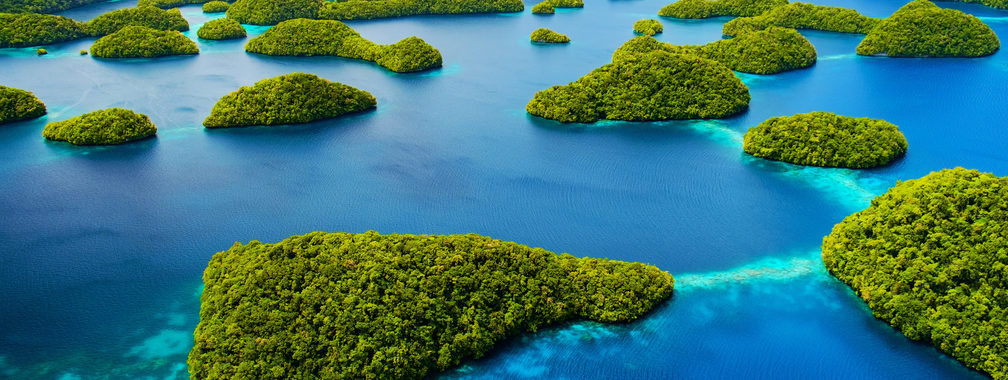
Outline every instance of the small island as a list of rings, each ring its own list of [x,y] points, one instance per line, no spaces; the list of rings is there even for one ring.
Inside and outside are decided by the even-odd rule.
[[[916,0],[905,5],[883,21],[867,35],[857,47],[857,54],[872,56],[905,57],[977,57],[991,55],[999,49],[1000,45],[999,39],[989,27],[976,17],[958,10],[941,8],[926,0]]]
[[[74,40],[88,36],[85,25],[67,17],[53,15],[29,13],[20,13],[16,14],[6,13],[0,13],[0,48],[17,48],[43,45]]]
[[[524,11],[524,4],[522,0],[379,0],[347,0],[345,1],[325,1],[319,12],[319,17],[323,19],[338,20],[355,20],[400,17],[418,15],[441,15],[464,14],[497,13],[515,13]]]
[[[467,359],[481,357],[505,339],[577,318],[607,323],[623,323],[642,317],[673,295],[674,279],[670,274],[650,265],[603,259],[581,258],[472,234],[443,236],[394,234],[382,235],[372,231],[360,234],[314,232],[267,245],[257,241],[235,245],[213,256],[204,273],[199,322],[194,333],[195,341],[187,361],[192,378],[314,378],[320,376],[350,379],[420,379],[459,364]]]
[[[301,18],[315,19],[319,17],[319,9],[322,5],[323,0],[287,0],[283,1],[265,0],[237,0],[229,6],[226,12],[227,17],[235,20],[242,24],[263,25],[275,25],[286,20]]]
[[[245,38],[247,34],[243,26],[235,20],[228,18],[221,18],[207,22],[197,30],[197,36],[202,39],[213,40],[219,40],[238,39]]]
[[[1008,378],[1008,309],[1005,296],[1008,292],[1008,257],[1005,252],[1008,223],[1008,178],[956,167],[932,173],[919,179],[900,182],[871,202],[871,206],[844,219],[822,241],[822,259],[828,272],[852,288],[868,305],[875,317],[889,324],[911,339],[929,344],[959,360],[965,365],[999,379]]]
[[[633,31],[638,34],[649,36],[652,36],[659,33],[662,33],[663,29],[663,25],[657,20],[653,19],[643,19],[635,22],[633,26]]]
[[[144,139],[156,135],[157,129],[147,116],[126,109],[116,108],[112,108],[84,114],[68,120],[50,123],[45,126],[42,134],[46,139],[56,141],[65,141],[75,145],[115,145]]]
[[[907,149],[907,142],[904,136],[895,125],[883,120],[842,116],[826,112],[812,112],[784,117],[773,117],[748,130],[744,137],[744,152],[758,157],[795,164],[825,167],[860,168],[870,168],[886,165],[903,156]]]
[[[203,4],[209,0],[137,0],[137,7],[146,6],[155,7],[163,9],[168,9],[175,8],[186,5],[195,4]]]
[[[247,52],[277,56],[335,56],[372,61],[392,71],[400,73],[416,72],[442,67],[442,57],[439,51],[421,39],[414,36],[390,45],[380,45],[363,38],[354,30],[342,22],[333,20],[319,20],[295,19],[282,22],[249,41],[244,48]],[[299,38],[302,36],[313,36],[313,38]]]
[[[15,88],[0,85],[0,124],[8,123],[36,118],[46,114],[46,108],[43,102],[30,92]]]
[[[736,36],[749,31],[762,30],[771,26],[845,33],[867,34],[882,20],[865,16],[852,9],[803,3],[792,3],[785,6],[780,6],[760,15],[751,17],[742,17],[731,20],[723,25],[723,34],[727,36]]]
[[[537,92],[526,107],[527,112],[533,115],[562,122],[592,123],[601,119],[633,121],[647,121],[681,119],[708,119],[721,118],[737,114],[747,108],[750,100],[748,88],[724,64],[694,55],[675,54],[664,51],[654,51],[649,53],[635,54],[596,69],[580,79],[565,86],[556,86]]]
[[[788,0],[679,0],[660,9],[658,15],[664,17],[687,19],[699,19],[726,16],[748,17],[758,15],[777,7],[788,5]]]
[[[551,5],[549,1],[544,1],[534,5],[531,9],[532,14],[548,15],[555,14],[555,7]]]
[[[151,58],[178,55],[194,55],[200,53],[195,43],[178,31],[170,30],[160,30],[139,26],[128,26],[99,39],[91,46],[90,53],[93,57],[106,58]]]
[[[569,43],[571,40],[567,35],[558,33],[546,28],[539,28],[531,34],[530,38],[533,43]]]
[[[153,7],[138,7],[136,8],[128,8],[111,11],[98,16],[87,23],[87,31],[94,36],[103,36],[111,34],[127,26],[140,26],[160,30],[189,31],[189,23],[183,18],[179,9],[165,10]]]
[[[217,13],[226,12],[229,7],[230,7],[230,3],[224,1],[216,0],[215,0],[204,3],[202,6],[202,12],[207,13]]]
[[[370,93],[339,83],[329,81],[312,74],[302,73],[292,73],[256,82],[254,86],[246,86],[224,96],[213,107],[210,115],[203,123],[206,128],[255,126],[259,125],[266,126],[305,123],[319,120],[335,118],[347,114],[359,112],[375,108],[376,100]]]

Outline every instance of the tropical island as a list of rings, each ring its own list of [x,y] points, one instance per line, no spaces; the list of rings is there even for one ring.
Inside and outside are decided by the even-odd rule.
[[[927,0],[916,0],[905,5],[881,22],[864,38],[857,48],[857,54],[870,56],[879,55],[893,57],[977,57],[991,55],[999,49],[1000,45],[999,39],[989,27],[976,17],[958,10],[941,8]]]
[[[788,5],[788,0],[679,0],[660,9],[658,15],[664,17],[687,19],[699,19],[726,16],[748,17],[758,15],[777,7]]]
[[[824,6],[797,2],[774,8],[757,16],[736,18],[725,23],[723,27],[723,34],[727,36],[736,36],[744,32],[766,29],[771,26],[845,33],[867,34],[882,20],[865,16],[855,10],[840,7]]]
[[[524,11],[524,3],[520,0],[367,0],[348,0],[344,1],[325,1],[319,11],[319,17],[323,19],[340,20],[352,20],[386,18],[419,15],[440,15],[494,13],[515,13]]]
[[[52,13],[103,1],[105,0],[0,0],[0,12],[7,13]]]
[[[886,193],[874,199],[869,208],[844,218],[823,241],[822,256],[826,268],[832,275],[852,288],[868,305],[875,316],[893,326],[909,338],[931,344],[971,368],[987,373],[995,379],[1008,378],[1008,301],[1008,256],[1005,229],[1008,223],[1008,178],[961,168],[935,172],[921,178],[898,183]]]
[[[222,18],[209,21],[199,28],[196,35],[201,39],[216,40],[239,39],[247,37],[247,33],[243,26],[235,20],[228,18]]]
[[[210,114],[203,123],[206,128],[236,127],[261,125],[266,126],[305,123],[320,120],[334,118],[347,114],[359,112],[375,108],[376,100],[370,93],[340,83],[328,81],[313,74],[303,73],[292,73],[256,82],[254,86],[246,86],[224,96],[214,105]]]
[[[744,137],[744,151],[756,157],[802,165],[850,168],[871,168],[888,164],[904,155],[908,145],[904,136],[895,125],[883,120],[843,116],[825,112],[812,112],[784,117],[773,117],[748,130]]]
[[[727,117],[747,109],[750,99],[748,88],[738,79],[730,69],[721,63],[694,55],[675,54],[664,51],[653,51],[648,53],[634,54],[594,70],[580,79],[565,86],[556,86],[537,92],[526,107],[527,112],[533,115],[562,122],[590,123],[601,119],[633,121],[645,121],[683,119],[710,119]]]
[[[736,71],[755,74],[772,74],[809,67],[815,64],[817,56],[814,46],[803,36],[793,29],[773,27],[762,30],[746,32],[734,38],[715,41],[704,45],[674,45],[658,41],[649,36],[642,36],[629,40],[614,52],[613,61],[621,60],[633,55],[659,50],[677,54],[692,54],[717,61]]]
[[[639,34],[648,36],[652,36],[659,33],[662,33],[663,29],[663,25],[657,20],[653,19],[643,19],[635,22],[633,26],[634,32]]]
[[[286,20],[301,18],[316,19],[319,15],[319,9],[322,5],[323,0],[287,0],[283,1],[263,0],[237,0],[229,6],[226,12],[227,17],[235,20],[242,24],[263,25],[275,25]]]
[[[36,118],[46,114],[46,108],[43,102],[30,92],[20,89],[0,85],[0,124],[9,123],[24,120]]]
[[[85,25],[67,17],[52,15],[29,13],[0,13],[0,48],[16,48],[43,45],[74,40],[88,36]]]
[[[288,238],[276,244],[238,243],[212,257],[203,275],[204,287],[194,345],[187,360],[192,378],[419,378],[454,366],[466,359],[482,357],[503,339],[572,319],[585,319],[608,323],[632,321],[644,315],[672,295],[674,278],[654,266],[603,259],[581,258],[476,235],[381,235],[373,231],[361,234],[316,232]]]
[[[546,15],[555,14],[555,7],[551,5],[549,1],[544,1],[534,5],[531,9],[532,14]]]
[[[217,13],[226,12],[229,7],[230,7],[230,3],[224,1],[216,0],[212,0],[214,1],[209,1],[203,4],[201,10],[205,13]]]
[[[45,126],[42,134],[46,139],[56,141],[65,141],[75,145],[115,145],[144,139],[155,135],[157,129],[147,116],[123,108],[111,108],[87,113],[68,120],[49,123]]]
[[[170,30],[159,30],[141,26],[128,26],[99,39],[90,47],[90,54],[95,57],[104,58],[151,58],[178,55],[194,55],[200,53],[195,43],[178,31]]]
[[[534,43],[569,43],[571,40],[567,35],[556,32],[546,28],[539,28],[533,32],[530,36],[531,41]]]
[[[179,9],[165,10],[153,7],[138,7],[115,10],[97,16],[86,24],[88,32],[94,36],[102,36],[111,34],[127,26],[140,26],[160,30],[189,31],[189,23],[183,18]]]
[[[545,0],[533,6],[531,10],[533,14],[555,14],[555,8],[583,8],[584,6],[583,0]]]
[[[328,20],[295,19],[282,22],[249,41],[244,48],[247,52],[277,56],[334,56],[364,60],[374,62],[394,72],[402,73],[422,71],[442,67],[442,58],[439,51],[421,39],[413,36],[390,45],[380,45],[363,38],[354,30],[340,21]],[[313,36],[313,38],[299,38],[302,36]]]

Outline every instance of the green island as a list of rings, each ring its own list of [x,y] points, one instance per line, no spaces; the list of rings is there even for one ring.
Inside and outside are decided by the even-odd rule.
[[[813,112],[783,117],[773,117],[748,130],[744,137],[744,151],[756,157],[802,165],[826,167],[859,168],[870,168],[886,165],[903,156],[907,149],[907,141],[897,126],[883,120],[843,116],[825,112]]]
[[[325,1],[319,12],[319,17],[323,19],[340,20],[353,20],[400,17],[418,15],[441,15],[464,14],[499,13],[515,13],[524,11],[524,3],[520,0],[348,0],[344,1]]]
[[[728,117],[747,109],[750,99],[748,88],[739,80],[729,68],[719,62],[694,55],[675,54],[660,50],[646,53],[634,54],[601,67],[565,86],[556,86],[537,92],[526,107],[527,112],[533,115],[562,122],[592,123],[601,119],[633,121],[645,121],[683,119],[708,119]]]
[[[545,0],[532,7],[532,14],[555,14],[555,8],[583,8],[584,6],[583,0]]]
[[[312,74],[302,73],[292,73],[259,81],[252,86],[243,87],[222,97],[213,107],[211,113],[202,124],[208,128],[236,127],[261,125],[265,126],[304,123],[320,120],[335,118],[346,114],[359,112],[375,108],[376,100],[370,93],[339,83],[329,81]]]
[[[87,31],[94,36],[103,36],[111,34],[127,26],[140,26],[160,30],[189,31],[189,24],[182,16],[180,10],[176,9],[165,10],[153,7],[138,7],[136,8],[128,8],[111,11],[98,16],[87,23]]]
[[[315,232],[289,238],[274,244],[236,243],[228,250],[214,254],[203,275],[204,289],[201,297],[200,320],[194,333],[195,342],[187,361],[192,378],[419,378],[454,366],[466,359],[481,357],[504,339],[571,319],[585,319],[607,323],[628,322],[643,316],[673,295],[674,279],[670,274],[650,265],[601,259],[575,257],[472,234],[443,236],[394,234],[382,235],[372,231],[360,234]]]
[[[968,367],[984,372],[996,379],[1008,379],[1008,254],[1005,230],[1008,225],[1008,178],[956,167],[932,173],[921,178],[898,183],[884,194],[874,199],[868,208],[845,218],[823,239],[822,256],[825,267],[832,275],[852,288],[867,304],[875,316],[897,329],[910,339],[927,343],[959,360]]]
[[[991,55],[999,49],[1000,45],[999,39],[989,27],[976,17],[955,9],[944,9],[927,0],[916,0],[903,6],[888,18],[880,22],[877,27],[870,31],[857,48],[857,54],[861,55],[899,57],[977,57]]]
[[[222,18],[209,21],[199,28],[197,32],[197,36],[202,39],[215,40],[240,39],[246,37],[247,33],[243,26],[235,20],[228,18]]]
[[[980,4],[994,8],[1001,9],[1008,9],[1008,0],[948,0],[951,1],[955,1],[967,3],[976,3]]]
[[[36,118],[46,114],[46,108],[43,102],[30,92],[20,89],[0,85],[0,124],[8,123]]]
[[[723,27],[723,34],[727,36],[735,36],[748,31],[765,29],[772,26],[846,33],[867,34],[882,20],[865,16],[854,10],[840,7],[824,6],[797,2],[778,7],[756,16],[736,18],[725,23]]]
[[[46,139],[56,141],[65,141],[75,145],[115,145],[143,139],[156,135],[157,129],[147,116],[126,109],[116,108],[95,111],[81,115],[68,120],[49,123],[45,126],[42,134]]]
[[[0,13],[52,13],[86,5],[96,3],[103,2],[106,0],[0,0]]]
[[[323,0],[287,0],[283,1],[263,0],[237,0],[229,6],[226,12],[227,17],[235,20],[242,24],[263,25],[274,25],[286,20],[302,18],[314,19],[319,17],[319,9],[322,5]]]
[[[558,33],[546,28],[539,28],[533,32],[530,36],[531,41],[535,43],[569,43],[570,39],[567,35]]]
[[[633,55],[659,50],[677,54],[692,54],[717,61],[736,71],[755,74],[772,74],[809,67],[815,64],[817,56],[814,46],[803,36],[793,29],[773,27],[762,30],[747,32],[734,38],[715,41],[704,45],[674,45],[658,41],[649,36],[642,36],[629,40],[614,52],[612,60],[617,61]]]
[[[0,48],[16,48],[43,45],[74,40],[88,36],[85,25],[67,17],[53,15],[29,13],[0,13]]]
[[[649,36],[652,36],[659,33],[662,33],[663,29],[663,25],[657,20],[653,19],[643,19],[635,22],[633,26],[633,31],[636,33]]]
[[[544,1],[534,5],[531,9],[532,14],[543,14],[541,15],[550,14],[555,14],[555,7],[550,4],[549,1]]]
[[[128,26],[97,40],[90,49],[90,54],[95,57],[104,58],[149,58],[179,55],[194,55],[200,53],[195,43],[178,31],[170,30],[159,30],[141,26]]]
[[[421,39],[413,36],[390,45],[380,45],[363,38],[354,30],[340,21],[328,20],[295,19],[282,22],[249,41],[244,48],[247,52],[277,56],[336,56],[371,61],[392,71],[402,73],[422,71],[442,67],[442,57],[439,51]]]
[[[229,7],[230,7],[230,3],[224,1],[216,0],[215,0],[204,3],[202,6],[202,12],[207,13],[215,13],[226,12]]]
[[[748,17],[758,15],[777,7],[788,5],[788,0],[679,0],[660,9],[658,15],[664,17],[687,19],[699,19],[726,16]]]

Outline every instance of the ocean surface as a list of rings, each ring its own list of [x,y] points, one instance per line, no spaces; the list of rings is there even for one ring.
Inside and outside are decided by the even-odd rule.
[[[984,378],[929,346],[910,341],[874,317],[859,298],[823,270],[818,246],[834,225],[897,182],[956,165],[1008,176],[1008,110],[1005,106],[1008,62],[1005,51],[980,59],[901,59],[855,56],[860,35],[803,31],[819,51],[819,62],[813,68],[769,76],[740,74],[753,97],[748,112],[727,120],[567,125],[528,116],[523,108],[536,91],[569,82],[610,61],[612,52],[632,35],[633,21],[655,17],[665,0],[588,0],[584,9],[559,11],[551,17],[520,14],[421,17],[349,22],[363,37],[385,44],[416,34],[443,52],[444,68],[420,74],[394,74],[372,63],[338,58],[280,58],[246,54],[240,41],[199,41],[199,56],[151,59],[103,60],[77,54],[95,41],[90,39],[47,46],[49,54],[38,58],[32,49],[0,49],[0,84],[33,91],[49,108],[47,117],[0,127],[0,377],[18,379],[187,378],[185,361],[198,319],[201,274],[211,256],[238,241],[273,241],[317,230],[330,231],[439,234],[476,233],[575,255],[645,262],[671,272],[677,279],[675,296],[647,317],[621,326],[577,321],[506,341],[490,354],[439,375],[448,378],[670,378],[961,379]],[[770,117],[812,111],[885,119],[899,125],[910,143],[906,158],[876,171],[809,168],[751,158],[741,150],[743,132]],[[300,70],[372,92],[378,99],[377,111],[297,126],[206,130],[200,124],[220,96],[263,79]],[[44,141],[40,133],[46,123],[109,107],[124,107],[149,115],[159,129],[157,138],[122,146],[85,148]],[[660,19],[665,28],[658,40],[680,44],[700,44],[719,39],[725,18],[703,20]],[[820,4],[851,7],[871,16],[885,17],[904,3],[897,0],[818,0]],[[938,3],[980,16],[1000,35],[1008,38],[1008,13],[976,5]],[[531,45],[528,34],[541,26],[569,35],[574,42],[561,46]],[[135,3],[121,0],[63,12],[79,21]],[[204,15],[196,5],[181,8],[191,25],[190,39],[201,24],[224,14]],[[267,28],[249,27],[251,37]]]

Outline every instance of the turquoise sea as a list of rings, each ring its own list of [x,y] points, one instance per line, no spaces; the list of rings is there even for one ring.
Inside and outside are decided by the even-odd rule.
[[[674,298],[648,316],[627,325],[569,323],[507,341],[488,355],[440,375],[447,378],[621,378],[718,378],[955,379],[984,378],[929,346],[912,342],[878,320],[849,289],[823,271],[818,246],[831,227],[897,182],[956,165],[1008,176],[1008,110],[1005,106],[1008,62],[1005,51],[980,59],[892,59],[855,56],[860,35],[803,32],[818,49],[819,61],[813,68],[769,76],[740,74],[753,96],[749,111],[730,120],[566,125],[527,116],[523,107],[536,91],[569,82],[610,61],[613,50],[632,37],[632,22],[655,15],[666,2],[655,0],[588,0],[585,8],[545,17],[521,14],[402,18],[348,23],[368,39],[387,44],[415,34],[442,51],[444,68],[421,74],[394,74],[371,63],[337,58],[277,58],[245,54],[242,41],[199,41],[199,56],[145,60],[101,60],[77,54],[94,39],[47,46],[50,55],[36,57],[33,49],[0,49],[0,84],[34,91],[50,109],[42,119],[0,126],[0,377],[18,379],[187,378],[185,362],[198,316],[201,273],[211,256],[238,241],[274,241],[315,230],[361,232],[450,234],[472,232],[570,254],[653,263],[677,278]],[[900,126],[909,141],[908,156],[887,168],[860,171],[801,167],[751,158],[740,151],[745,130],[770,117],[813,111],[886,119]],[[372,92],[378,98],[378,110],[341,119],[290,127],[205,130],[200,124],[220,96],[260,79],[302,70]],[[159,129],[158,138],[123,146],[82,148],[44,141],[40,133],[45,123],[108,107],[124,107],[149,115]],[[693,45],[719,39],[725,18],[692,21],[663,19],[662,41]],[[900,0],[816,0],[883,18],[902,5]],[[978,15],[1003,37],[1008,37],[1008,12],[958,3],[938,3]],[[572,37],[568,46],[530,45],[529,33],[544,26]],[[121,0],[64,12],[81,21],[134,2]],[[188,5],[181,10],[194,30],[211,17]]]

